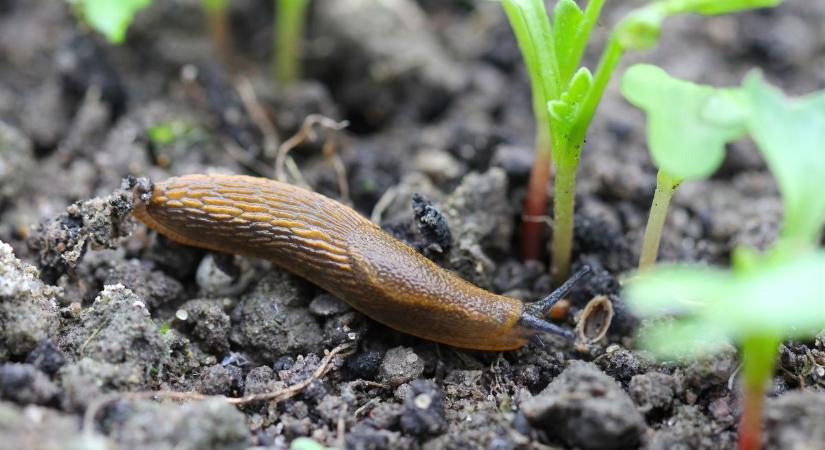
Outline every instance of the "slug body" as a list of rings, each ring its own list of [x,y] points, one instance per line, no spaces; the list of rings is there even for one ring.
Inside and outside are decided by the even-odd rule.
[[[538,332],[533,325],[539,315],[527,309],[520,300],[494,294],[477,287],[435,264],[405,244],[395,239],[352,209],[322,195],[291,185],[267,179],[232,175],[187,175],[155,183],[150,198],[136,207],[134,214],[151,228],[175,241],[220,252],[263,258],[314,283],[373,319],[394,329],[426,339],[459,347],[483,350],[507,350],[522,347]]]

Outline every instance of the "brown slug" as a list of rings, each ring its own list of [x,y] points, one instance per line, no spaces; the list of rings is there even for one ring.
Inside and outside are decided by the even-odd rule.
[[[316,284],[371,318],[394,329],[429,340],[463,348],[483,350],[507,350],[519,348],[541,333],[550,333],[572,338],[572,332],[544,320],[544,315],[589,269],[585,267],[545,299],[530,304],[478,288],[432,262],[407,245],[392,237],[354,210],[325,196],[291,185],[263,178],[235,175],[189,175],[173,178],[154,184],[149,198],[136,205],[135,216],[154,230],[177,242],[220,252],[263,258]]]

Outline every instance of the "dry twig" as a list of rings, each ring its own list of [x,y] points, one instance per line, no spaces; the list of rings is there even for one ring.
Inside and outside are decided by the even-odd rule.
[[[196,401],[216,398],[223,399],[228,403],[238,405],[261,401],[279,402],[297,395],[314,381],[320,379],[331,369],[330,364],[335,356],[345,356],[351,353],[353,349],[350,344],[342,344],[327,353],[311,376],[304,380],[277,391],[253,394],[242,397],[229,397],[209,395],[188,391],[183,392],[171,391],[147,391],[120,393],[114,393],[103,396],[91,403],[87,408],[84,415],[82,429],[84,433],[93,433],[95,418],[100,410],[105,406],[115,401],[124,400],[134,401],[152,399],[162,399],[184,401]]]

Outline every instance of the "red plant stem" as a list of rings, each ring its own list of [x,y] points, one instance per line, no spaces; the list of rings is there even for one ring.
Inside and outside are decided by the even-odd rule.
[[[539,218],[546,216],[548,203],[547,188],[551,173],[551,158],[549,152],[537,151],[535,160],[530,174],[523,212],[523,220],[521,228],[521,253],[523,260],[541,260],[541,252],[544,247],[544,231],[547,224]]]
[[[765,391],[763,383],[747,383],[744,389],[743,408],[739,427],[738,450],[759,450],[761,446],[762,408]]]
[[[766,390],[766,385],[771,378],[773,373],[777,351],[780,339],[768,333],[763,335],[752,335],[743,339],[741,352],[742,356],[743,384],[743,408],[740,420],[738,443],[738,450],[759,450],[761,446],[762,420],[762,407]]]

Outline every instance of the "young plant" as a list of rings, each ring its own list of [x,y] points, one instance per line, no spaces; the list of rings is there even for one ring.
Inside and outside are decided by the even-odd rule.
[[[528,70],[532,89],[534,114],[537,123],[536,144],[536,157],[531,173],[524,213],[527,218],[545,215],[546,185],[549,178],[551,161],[556,170],[554,183],[553,234],[551,249],[551,271],[556,283],[568,278],[572,247],[576,171],[588,127],[615,68],[625,51],[647,49],[657,42],[664,19],[679,13],[721,14],[744,9],[776,5],[782,0],[658,0],[635,10],[613,28],[594,74],[579,65],[591,31],[600,14],[604,0],[590,0],[584,11],[572,0],[559,0],[554,10],[552,25],[541,0],[503,0],[503,5],[515,34]],[[527,259],[539,259],[541,238],[541,223],[527,219],[522,226],[522,254]]]
[[[741,107],[737,99],[739,92],[735,89],[723,89],[699,85],[671,77],[663,70],[655,66],[641,64],[630,67],[622,77],[621,91],[628,101],[646,112],[648,116],[648,147],[654,164],[659,168],[656,188],[645,232],[639,263],[639,269],[650,267],[656,260],[662,231],[670,201],[676,187],[686,180],[701,179],[710,176],[723,162],[726,143],[739,138],[746,133]]]
[[[739,345],[743,361],[743,411],[740,418],[739,450],[755,450],[760,447],[762,406],[766,383],[773,373],[778,344],[784,339],[809,337],[825,328],[825,286],[821,283],[825,269],[825,252],[818,248],[825,216],[825,202],[821,195],[821,180],[825,178],[825,90],[797,100],[788,100],[780,92],[764,83],[758,75],[750,75],[731,101],[739,108],[721,107],[722,111],[739,110],[731,116],[724,114],[712,120],[740,120],[757,144],[777,182],[785,206],[783,226],[779,239],[763,255],[749,248],[739,248],[733,253],[731,270],[682,264],[659,266],[640,272],[626,284],[625,296],[634,312],[643,317],[675,315],[671,321],[658,321],[640,335],[641,344],[665,358],[695,357],[712,353],[729,341]]]
[[[277,0],[276,17],[276,36],[273,50],[274,58],[272,62],[272,69],[277,81],[283,84],[288,84],[300,78],[300,67],[301,45],[303,37],[309,0]]]
[[[138,12],[151,4],[152,0],[67,0],[77,15],[93,29],[104,35],[109,41],[115,44],[121,44],[125,39],[126,32]]]
[[[202,0],[203,7],[207,17],[207,23],[210,35],[214,46],[224,61],[228,61],[231,54],[231,45],[229,25],[229,13],[228,15],[229,0]]]

